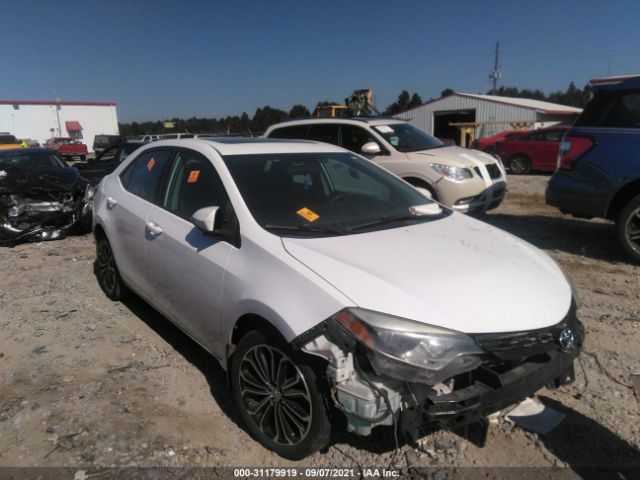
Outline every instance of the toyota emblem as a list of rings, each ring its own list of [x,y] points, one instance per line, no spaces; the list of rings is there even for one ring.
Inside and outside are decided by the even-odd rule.
[[[560,347],[562,351],[567,352],[571,352],[575,349],[576,345],[576,337],[573,331],[569,328],[564,328],[560,333],[558,338],[558,342]]]

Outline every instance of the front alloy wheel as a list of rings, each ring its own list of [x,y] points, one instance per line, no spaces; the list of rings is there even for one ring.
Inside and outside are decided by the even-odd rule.
[[[235,399],[244,420],[251,433],[264,445],[284,457],[292,459],[300,459],[322,448],[328,441],[330,428],[322,395],[318,392],[315,374],[312,368],[299,360],[296,355],[289,352],[286,344],[268,339],[259,332],[255,331],[246,335],[239,344],[232,362],[232,386]]]
[[[636,262],[640,263],[640,194],[631,200],[620,213],[616,220],[616,227],[618,239],[628,253]]]

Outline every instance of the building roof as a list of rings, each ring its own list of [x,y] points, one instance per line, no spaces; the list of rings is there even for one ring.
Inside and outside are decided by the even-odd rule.
[[[476,98],[482,100],[506,104],[535,110],[543,113],[561,115],[573,115],[582,112],[582,109],[538,100],[499,96],[475,94],[461,93],[456,92],[456,93],[451,94],[465,97]]]
[[[59,101],[53,100],[49,101],[31,100],[0,100],[0,105],[56,105],[95,106],[116,106],[116,102],[101,102],[79,101]]]

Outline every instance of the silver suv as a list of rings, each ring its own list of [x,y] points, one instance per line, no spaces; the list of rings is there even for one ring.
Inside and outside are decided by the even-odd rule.
[[[337,145],[364,156],[395,174],[414,186],[429,190],[435,200],[460,212],[483,212],[495,208],[502,202],[506,189],[506,172],[498,159],[483,152],[446,145],[436,138],[404,121],[390,118],[374,117],[355,117],[351,118],[308,119],[283,122],[272,126],[265,132],[265,137],[316,140]]]

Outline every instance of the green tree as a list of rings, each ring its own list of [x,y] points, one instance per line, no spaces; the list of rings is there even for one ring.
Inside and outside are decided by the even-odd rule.
[[[406,90],[402,90],[398,97],[397,101],[388,106],[384,113],[386,115],[393,115],[419,106],[423,103],[421,97],[416,93],[411,94]]]
[[[308,109],[303,105],[297,104],[293,106],[289,112],[288,116],[291,118],[304,117],[308,117],[311,115]]]
[[[451,88],[447,88],[443,90],[440,95],[441,97],[445,97],[453,94],[456,92]]]
[[[273,108],[269,106],[265,106],[257,109],[252,121],[251,127],[254,134],[262,133],[270,126],[283,120],[287,117],[287,113],[279,109]]]

